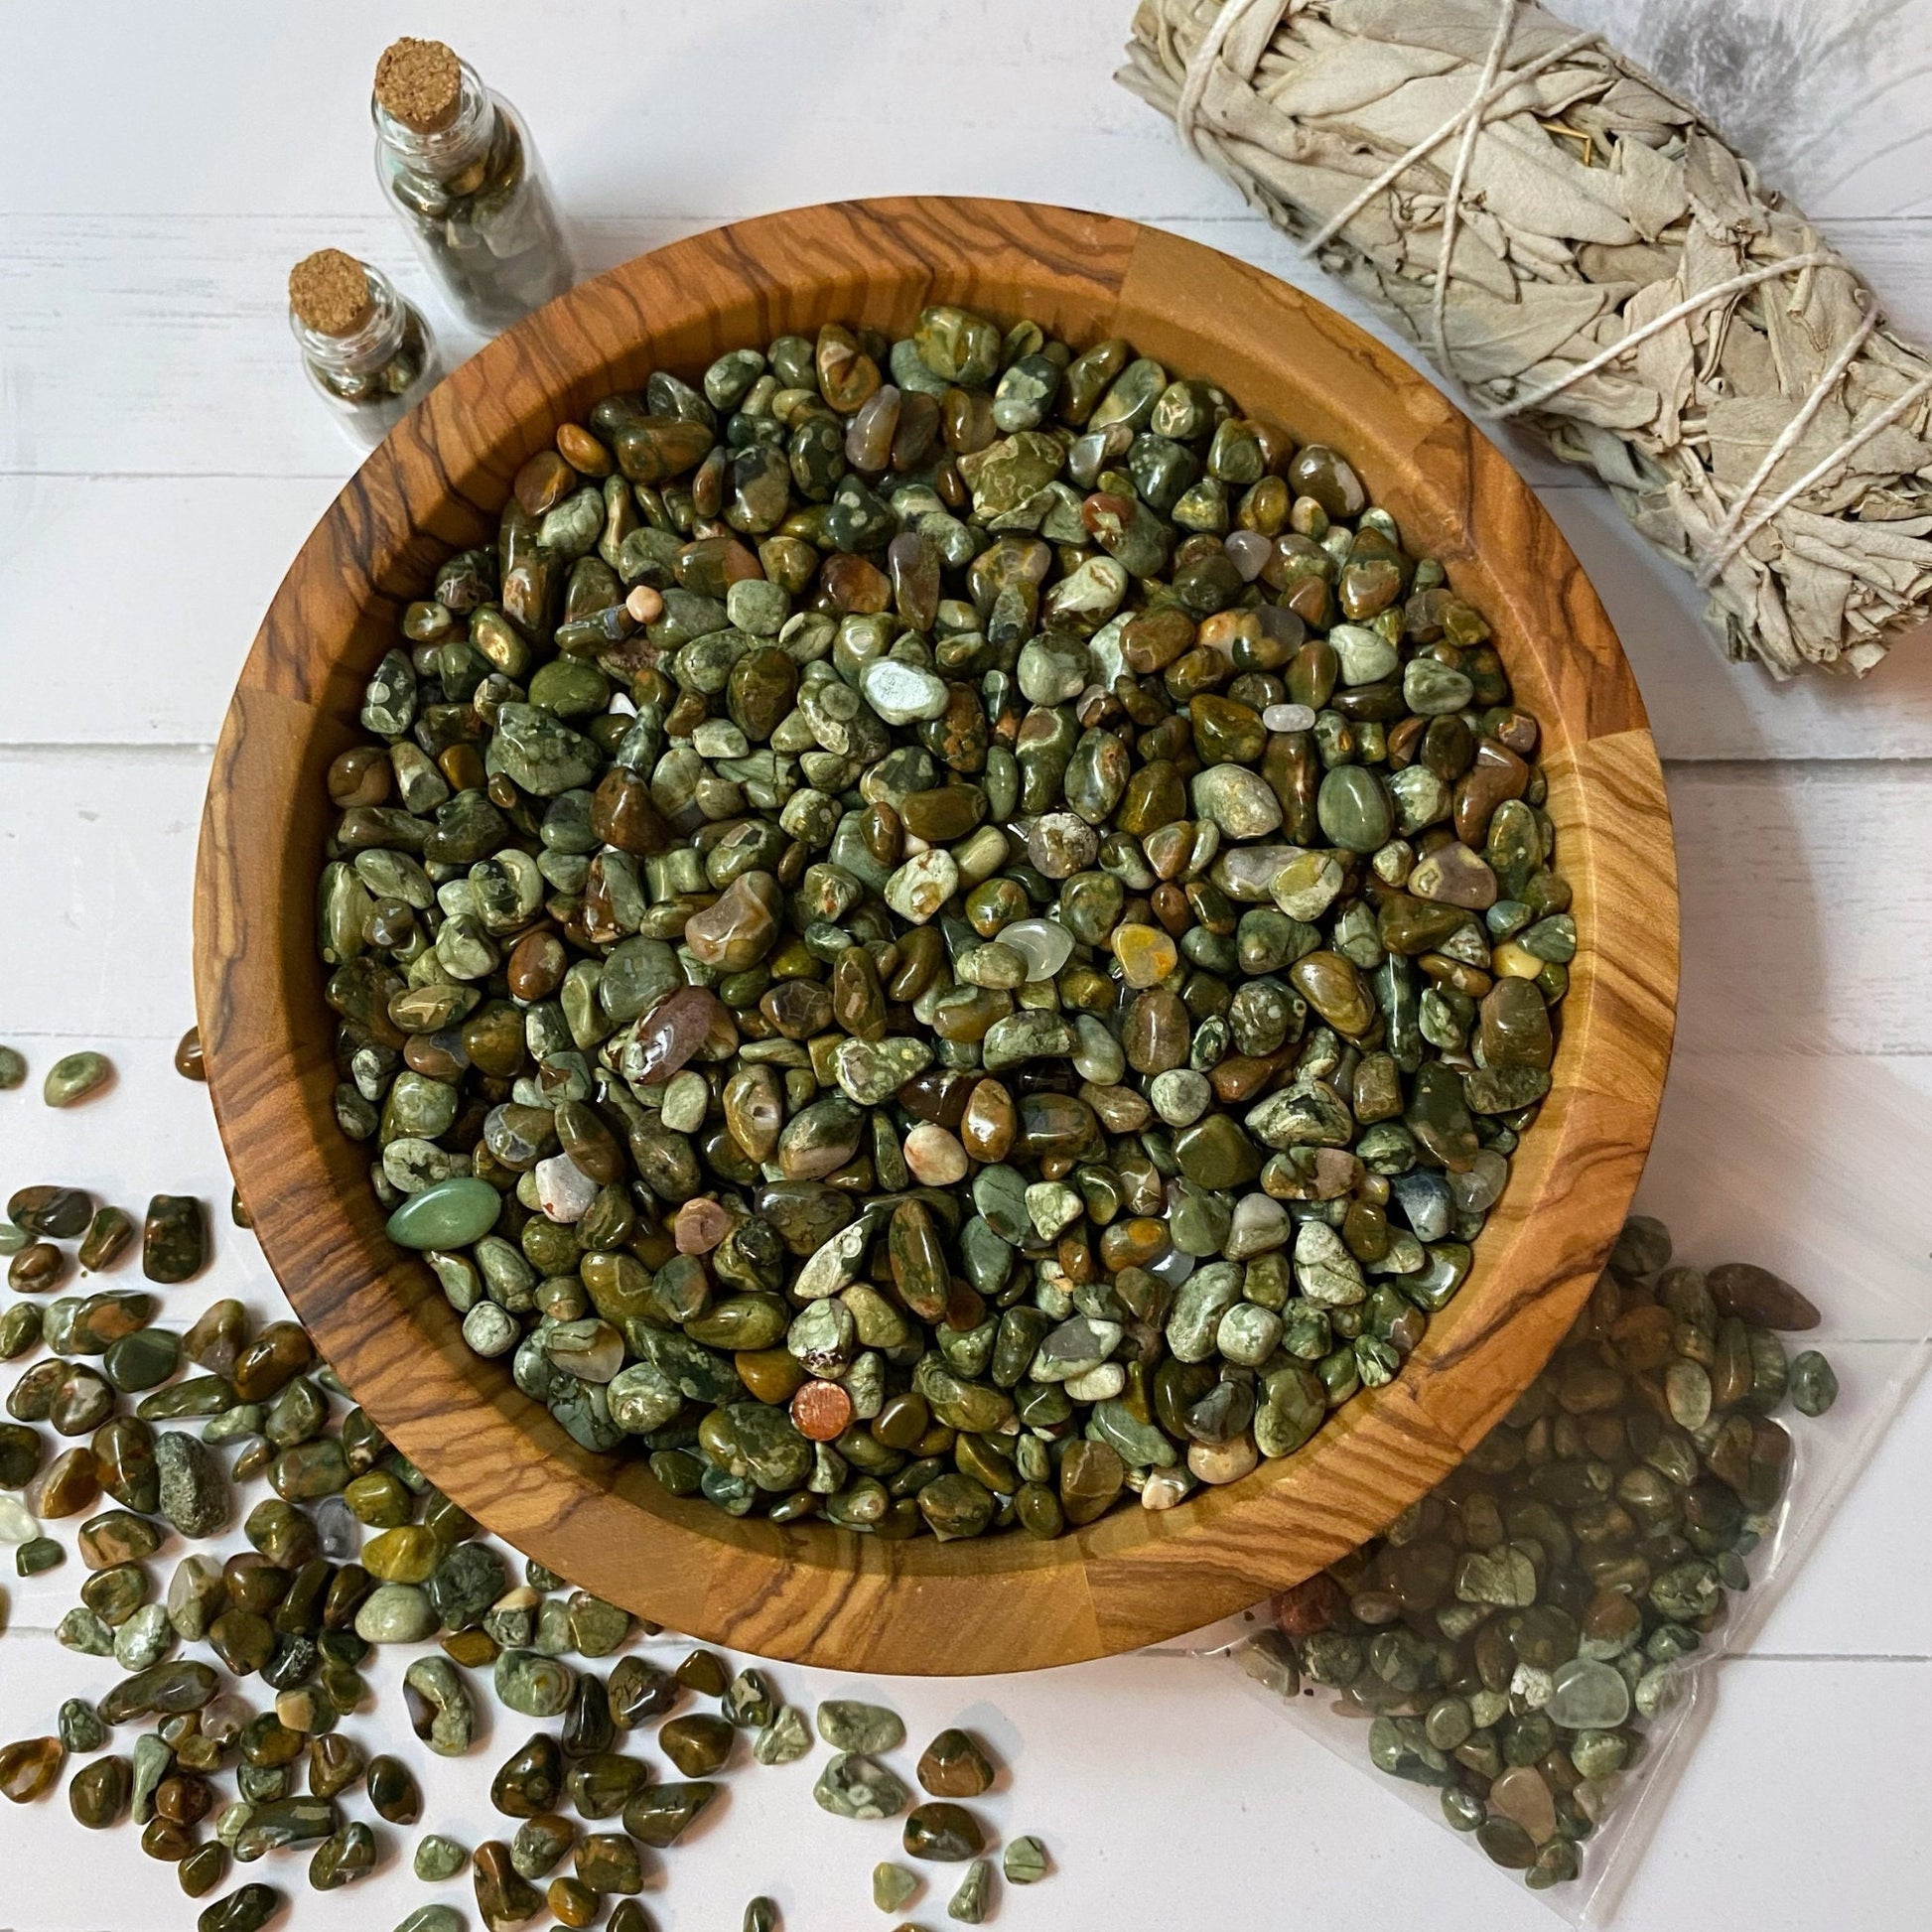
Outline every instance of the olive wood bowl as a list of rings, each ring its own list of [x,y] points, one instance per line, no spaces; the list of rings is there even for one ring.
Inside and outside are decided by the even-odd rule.
[[[1677,921],[1674,852],[1659,765],[1629,664],[1580,564],[1511,463],[1420,373],[1317,301],[1218,252],[1133,222],[1063,208],[986,200],[923,198],[824,205],[722,227],[656,250],[579,287],[499,338],[438,387],[360,468],[296,556],[248,655],[215,754],[201,834],[195,915],[197,1002],[213,1104],[239,1189],[269,1264],[327,1357],[394,1444],[478,1520],[575,1584],[680,1632],[770,1657],[873,1672],[970,1674],[1066,1664],[1175,1636],[1302,1580],[1376,1533],[1458,1462],[1532,1379],[1583,1306],[1625,1212],[1652,1135],[1675,1021]],[[473,1356],[427,1265],[389,1244],[361,1149],[334,1125],[332,1033],[316,946],[316,881],[330,825],[325,768],[354,741],[362,684],[446,553],[489,540],[518,466],[601,396],[667,366],[693,379],[721,351],[837,320],[903,334],[928,302],[961,302],[1006,321],[1029,315],[1077,348],[1118,334],[1172,369],[1223,383],[1247,411],[1343,450],[1417,551],[1442,558],[1454,589],[1488,616],[1519,699],[1543,724],[1542,760],[1580,934],[1550,1094],[1478,1242],[1473,1273],[1391,1384],[1351,1401],[1300,1451],[1159,1515],[1130,1505],[1052,1543],[1014,1534],[954,1543],[873,1540],[822,1524],[737,1519],[663,1492],[641,1458],[586,1452],[493,1362]]]

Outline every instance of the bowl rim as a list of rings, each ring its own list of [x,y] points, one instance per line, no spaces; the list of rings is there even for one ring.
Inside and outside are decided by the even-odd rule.
[[[1642,1170],[1670,1052],[1677,975],[1676,871],[1660,770],[1630,666],[1582,568],[1523,479],[1469,419],[1409,363],[1317,300],[1218,251],[1115,216],[979,198],[909,197],[790,209],[687,236],[591,279],[515,326],[451,374],[362,464],[300,549],[251,645],[213,759],[198,857],[194,945],[198,1010],[216,1121],[266,1259],[319,1346],[387,1437],[477,1520],[580,1587],[692,1636],[776,1658],[871,1671],[950,1675],[1038,1667],[1119,1652],[1202,1626],[1353,1549],[1439,1480],[1508,1408],[1570,1326],[1594,1282]],[[1061,1540],[883,1541],[813,1523],[780,1526],[666,1496],[640,1461],[586,1452],[495,1364],[472,1356],[428,1266],[388,1244],[360,1152],[334,1127],[334,1063],[313,935],[327,760],[351,741],[362,682],[440,558],[490,529],[518,465],[597,395],[815,320],[903,325],[925,300],[950,300],[1063,329],[1084,315],[1075,347],[1118,332],[1174,370],[1206,376],[1309,441],[1330,438],[1486,614],[1523,702],[1545,726],[1542,759],[1581,933],[1551,1093],[1478,1243],[1476,1267],[1395,1380],[1336,1411],[1305,1449],[1162,1514],[1124,1507]]]

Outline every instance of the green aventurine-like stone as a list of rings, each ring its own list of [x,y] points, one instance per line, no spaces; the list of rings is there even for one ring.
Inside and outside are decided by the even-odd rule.
[[[920,1881],[918,1876],[904,1867],[890,1862],[883,1862],[875,1865],[872,1877],[872,1893],[875,1906],[883,1913],[895,1913],[917,1891]]]
[[[390,1239],[404,1247],[421,1250],[461,1248],[479,1240],[494,1225],[502,1206],[502,1196],[486,1181],[461,1174],[435,1184],[409,1197],[392,1213],[385,1229]]]
[[[1009,1882],[1019,1884],[1034,1883],[1044,1877],[1048,1869],[1047,1856],[1038,1838],[1029,1835],[1024,1835],[1009,1841],[1003,1857],[1003,1871]]]

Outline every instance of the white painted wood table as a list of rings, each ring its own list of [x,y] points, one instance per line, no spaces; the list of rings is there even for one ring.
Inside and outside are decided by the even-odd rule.
[[[69,1116],[20,1093],[0,1099],[0,1183],[69,1179],[138,1210],[157,1187],[226,1203],[227,1181],[204,1095],[169,1069],[170,1047],[191,1017],[188,893],[207,755],[261,608],[351,460],[295,367],[281,301],[286,266],[313,246],[339,242],[424,290],[369,173],[366,82],[375,54],[395,32],[445,35],[528,113],[591,270],[720,220],[826,198],[922,190],[1013,195],[1094,207],[1175,228],[1310,285],[1290,249],[1111,79],[1130,0],[846,0],[805,8],[749,0],[427,0],[411,8],[360,0],[302,10],[219,3],[16,5],[0,58],[0,1034],[44,1066],[83,1042],[114,1055],[119,1090]],[[1598,490],[1534,462],[1530,473],[1595,579],[1635,662],[1668,765],[1685,892],[1681,1068],[1645,1192],[1712,1261],[1724,1247],[1786,1266],[1849,1310],[1876,1282],[1905,1310],[1925,1302],[1925,1155],[1886,1123],[1932,1094],[1932,642],[1906,648],[1867,684],[1783,688],[1716,659],[1686,584],[1642,549]],[[1346,1769],[1210,1663],[1157,1655],[1019,1679],[881,1685],[921,1738],[952,1720],[979,1725],[1014,1771],[990,1808],[1002,1830],[1040,1832],[1063,1869],[1051,1884],[1005,1898],[999,1923],[1025,1928],[1542,1927],[1546,1909],[1365,1774]],[[1932,1874],[1932,1564],[1923,1530],[1932,1394],[1921,1391],[1740,1664],[1628,1894],[1619,1922],[1651,1928],[1920,1927]],[[1921,337],[1932,337],[1932,0],[1573,0],[1568,11],[1647,58],[1745,137]],[[665,1928],[724,1932],[756,1890],[777,1895],[795,1932],[874,1924],[866,1874],[897,1835],[824,1819],[804,1765],[736,1778],[727,1814],[662,1863],[648,1901]],[[123,1832],[82,1837],[60,1798],[0,1817],[0,1926],[24,1932],[189,1927],[197,1911]],[[16,1587],[0,1662],[0,1739],[44,1731],[61,1697],[102,1691],[114,1670],[57,1647],[50,1632],[80,1578],[75,1565]],[[402,1725],[394,1664],[384,1660],[379,1723],[431,1789],[430,1823],[474,1843],[490,1833],[485,1774],[522,1732],[501,1722],[474,1759],[428,1760]],[[407,1874],[406,1847],[354,1892],[311,1895],[292,1860],[253,1868],[298,1892],[293,1924],[378,1932],[430,1895]],[[218,1293],[280,1306],[258,1252],[216,1212],[216,1265],[170,1305],[191,1311]],[[1835,1177],[1870,1159],[1907,1176],[1889,1227],[1843,1203]],[[1835,1328],[1850,1397],[1871,1380],[1872,1344],[1902,1328],[1856,1318]],[[781,1690],[808,1704],[830,1680],[784,1669]],[[944,1891],[909,1910],[942,1924]]]

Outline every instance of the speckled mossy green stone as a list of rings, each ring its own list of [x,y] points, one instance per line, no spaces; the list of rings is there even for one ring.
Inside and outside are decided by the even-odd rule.
[[[207,1256],[206,1216],[201,1201],[191,1196],[157,1194],[151,1200],[144,1224],[142,1265],[145,1278],[163,1285],[175,1285],[191,1280],[204,1267]]]
[[[106,1056],[95,1051],[83,1050],[63,1057],[50,1068],[45,1078],[43,1092],[45,1103],[52,1107],[63,1108],[76,1105],[103,1090],[113,1078],[114,1070]]]
[[[456,1841],[442,1834],[432,1833],[420,1840],[412,1857],[412,1868],[415,1876],[426,1883],[439,1883],[454,1877],[464,1868],[469,1857],[468,1850]]]
[[[575,1674],[567,1664],[526,1649],[505,1649],[495,1661],[493,1679],[496,1698],[506,1707],[527,1717],[542,1719],[560,1716],[567,1707]]]
[[[907,1791],[894,1773],[866,1756],[842,1753],[831,1760],[814,1784],[813,1797],[821,1808],[843,1818],[874,1820],[892,1817],[906,1808]]]
[[[904,1725],[897,1714],[885,1707],[847,1700],[827,1700],[817,1706],[816,1725],[819,1736],[837,1752],[877,1755],[897,1749],[904,1741]]]
[[[759,1763],[769,1765],[793,1762],[807,1754],[811,1747],[811,1736],[801,1713],[789,1706],[779,1710],[769,1724],[760,1729],[754,1741],[753,1754]]]

